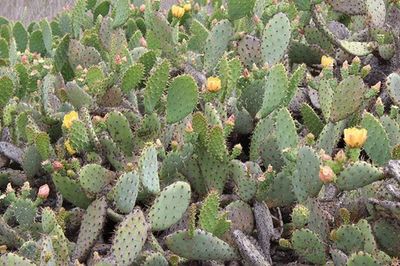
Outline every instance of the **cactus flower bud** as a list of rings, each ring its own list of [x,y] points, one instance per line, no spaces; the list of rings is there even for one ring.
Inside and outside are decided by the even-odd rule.
[[[252,21],[256,24],[259,24],[261,21],[261,19],[256,15],[254,15],[252,19],[254,20]]]
[[[319,176],[320,180],[324,183],[329,183],[333,181],[335,177],[335,173],[333,171],[331,167],[327,166],[322,166],[321,168],[320,166]]]
[[[6,189],[6,194],[15,192],[15,190],[13,188],[11,183],[8,183]]]
[[[344,130],[344,140],[349,148],[361,148],[364,144],[367,139],[367,130],[363,128],[362,129],[354,128],[348,128]]]
[[[187,12],[191,11],[191,4],[189,3],[185,4],[184,3],[183,7],[186,13]]]
[[[143,37],[141,37],[139,41],[140,45],[143,47],[147,48],[148,45],[146,39]]]
[[[185,11],[186,10],[182,7],[175,5],[173,5],[171,9],[171,12],[174,17],[179,19],[184,15]]]
[[[347,157],[344,151],[344,149],[343,151],[342,149],[338,151],[335,156],[335,161],[339,162],[340,163],[344,163],[347,159]]]
[[[232,114],[225,122],[226,125],[234,126],[235,122],[235,115]]]
[[[72,125],[73,121],[78,120],[79,118],[78,113],[76,111],[72,111],[65,115],[64,114],[63,123],[64,124],[62,124],[65,128],[70,129]]]
[[[371,65],[367,64],[369,65],[367,65],[363,67],[362,66],[361,73],[361,77],[364,78],[370,73],[372,69]]]
[[[68,171],[67,169],[67,173],[66,171],[68,177],[74,177],[76,173],[72,170],[70,168]]]
[[[193,131],[193,127],[191,122],[188,122],[186,126],[185,131],[188,133],[192,133]]]
[[[52,164],[54,172],[55,171],[57,171],[63,168],[63,164],[62,163],[58,161],[54,161]]]
[[[117,54],[114,59],[115,64],[117,65],[121,65],[122,63],[122,59],[120,55],[118,54]]]
[[[194,8],[195,11],[197,12],[201,10],[201,8],[199,4],[197,3],[195,3]]]
[[[267,172],[270,173],[274,172],[273,171],[273,167],[270,163],[267,168]]]
[[[26,181],[25,183],[24,181],[22,188],[21,186],[21,191],[27,191],[31,190],[31,189],[30,185],[28,181]]]
[[[146,7],[143,3],[139,8],[140,12],[143,13],[145,12]]]
[[[335,62],[335,60],[331,57],[323,55],[321,58],[321,66],[324,68],[333,68],[333,66]]]
[[[47,199],[48,196],[50,192],[50,189],[48,185],[46,184],[44,185],[43,185],[39,188],[37,196],[42,199]]]
[[[360,58],[357,56],[353,58],[352,63],[353,65],[353,63],[360,64],[361,62]]]
[[[22,64],[27,64],[29,61],[28,56],[24,54],[21,56],[21,60]]]
[[[379,81],[379,82],[371,87],[371,89],[372,89],[377,93],[379,93],[381,89],[381,81]]]
[[[133,11],[135,11],[136,8],[134,4],[130,4],[130,9]]]
[[[207,80],[207,90],[210,92],[218,92],[221,88],[221,80],[217,77],[209,77]]]
[[[248,69],[246,68],[245,68],[242,73],[243,77],[246,79],[248,79],[250,77],[250,73]]]

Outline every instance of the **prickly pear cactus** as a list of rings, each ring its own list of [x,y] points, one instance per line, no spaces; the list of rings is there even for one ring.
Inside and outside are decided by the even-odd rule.
[[[160,1],[156,0],[78,0],[55,15],[37,21],[0,19],[0,265],[182,265],[212,264],[253,265],[309,264],[322,265],[398,265],[400,222],[400,77],[398,71],[400,64],[400,1],[368,0],[291,1],[235,0]],[[12,5],[3,4],[0,14],[13,14]],[[25,1],[27,12],[35,11],[34,1]],[[53,6],[44,6],[41,11],[53,10]]]

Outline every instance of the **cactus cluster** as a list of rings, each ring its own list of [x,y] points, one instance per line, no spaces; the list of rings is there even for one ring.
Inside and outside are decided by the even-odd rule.
[[[305,265],[398,265],[400,256],[400,74],[400,6],[398,1],[288,0],[210,0],[170,1],[148,0],[76,0],[75,4],[50,20],[44,19],[27,25],[0,17],[0,252],[0,263],[6,265],[130,265],[224,265]]]

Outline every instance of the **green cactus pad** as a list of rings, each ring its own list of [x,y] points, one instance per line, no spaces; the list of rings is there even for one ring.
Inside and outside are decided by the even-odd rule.
[[[208,36],[204,49],[205,54],[204,57],[204,67],[207,72],[213,70],[224,53],[230,41],[233,36],[233,28],[231,24],[228,20],[221,20],[213,27]]]
[[[179,181],[172,184],[165,188],[156,199],[154,203],[150,209],[148,215],[152,230],[155,231],[165,230],[180,220],[185,212],[189,205],[191,196],[191,192],[190,185],[184,182]]]
[[[400,252],[400,241],[399,237],[400,229],[400,224],[392,219],[382,218],[373,223],[373,230],[376,240],[383,251],[392,256],[397,256]]]
[[[80,261],[84,261],[90,250],[94,244],[100,234],[102,233],[104,224],[106,220],[106,215],[107,205],[106,198],[102,197],[91,203],[87,209],[82,221],[78,237],[73,255],[74,258]]]
[[[13,95],[14,91],[14,86],[12,80],[8,77],[4,76],[0,78],[0,107],[2,107],[6,106],[6,105]]]
[[[358,251],[362,251],[364,246],[364,236],[361,230],[355,225],[343,225],[337,229],[334,233],[334,238],[335,246],[339,249],[343,251],[347,254],[351,254]]]
[[[145,109],[147,113],[152,113],[159,101],[167,85],[169,77],[170,66],[169,61],[165,60],[160,64],[153,68],[152,73],[147,81],[145,90],[144,95],[144,101]]]
[[[276,122],[276,133],[278,145],[281,151],[287,148],[296,148],[298,144],[298,139],[296,127],[292,117],[288,109],[284,108],[282,108],[282,109],[278,111],[275,118]]]
[[[87,208],[91,201],[86,195],[82,188],[78,182],[74,180],[71,180],[69,177],[63,176],[57,173],[55,173],[52,178],[55,185],[57,189],[66,200],[72,203],[76,206],[83,208]]]
[[[295,201],[296,201],[296,196],[292,193],[293,189],[291,173],[288,168],[284,168],[281,172],[276,175],[272,180],[268,181],[268,185],[266,189],[260,188],[257,192],[257,199],[261,201],[265,201],[269,208],[284,206],[289,205]]]
[[[192,260],[224,260],[222,261],[232,260],[236,259],[238,256],[233,248],[223,241],[212,235],[199,229],[196,229],[193,236],[191,238],[188,231],[178,231],[166,237],[166,243],[169,249],[176,254],[187,259]]]
[[[365,113],[360,125],[368,131],[367,135],[367,139],[364,145],[364,148],[370,158],[377,164],[382,165],[388,162],[391,157],[390,148],[390,144],[388,136],[384,128],[380,122],[373,115],[369,113]]]
[[[377,266],[381,265],[377,263],[377,262],[370,254],[360,251],[360,252],[352,254],[348,260],[346,265],[349,266],[356,266],[363,265],[373,266]]]
[[[257,191],[257,177],[263,173],[255,173],[255,177],[250,173],[248,165],[257,165],[259,169],[259,165],[252,162],[249,162],[245,164],[238,160],[232,160],[230,163],[230,173],[235,184],[236,188],[236,192],[242,200],[247,201],[251,200],[255,195]]]
[[[225,142],[224,133],[222,127],[218,126],[214,126],[209,130],[207,142],[207,148],[210,153],[217,159],[221,161],[223,161],[227,154],[227,148]]]
[[[233,21],[239,19],[248,15],[252,12],[254,5],[256,1],[254,0],[245,1],[239,0],[228,0],[227,2],[229,19]]]
[[[172,81],[168,90],[167,107],[167,122],[171,124],[174,123],[179,122],[193,111],[197,104],[198,98],[198,89],[196,84],[194,80],[191,76],[186,75],[182,75],[177,77]]]
[[[157,148],[153,144],[143,148],[141,156],[139,160],[139,167],[138,165],[141,187],[145,193],[156,194],[160,191],[160,185],[158,173]]]
[[[262,148],[265,143],[266,137],[267,136],[273,133],[275,128],[274,127],[275,123],[272,117],[270,116],[264,118],[257,123],[256,127],[253,132],[252,139],[250,147],[250,160],[252,161],[256,161],[259,159],[261,151]]]
[[[83,189],[88,192],[94,194],[100,192],[104,186],[110,183],[114,179],[114,174],[110,171],[97,164],[88,164],[80,169],[79,174],[79,181]]]
[[[336,183],[339,189],[344,190],[351,190],[360,188],[379,180],[383,178],[383,172],[377,168],[365,162],[357,162],[343,170],[337,178]]]
[[[279,13],[270,19],[263,32],[261,48],[262,58],[263,62],[271,66],[279,62],[283,57],[288,47],[291,36],[291,27],[290,22],[287,16],[283,13]]]
[[[124,165],[125,159],[123,154],[113,140],[107,137],[105,137],[100,139],[100,143],[106,154],[106,157],[109,162],[116,170],[121,171],[124,169]]]
[[[291,215],[293,225],[298,229],[302,229],[303,228],[308,224],[310,216],[310,211],[306,206],[299,204],[297,204],[293,209]]]
[[[88,133],[85,124],[81,121],[77,120],[73,121],[73,122],[68,134],[68,135],[72,148],[78,152],[83,152],[87,151],[90,145],[90,141]]]
[[[400,143],[400,127],[398,123],[393,119],[386,115],[385,115],[380,118],[380,121],[386,132],[389,138],[390,146],[393,149],[396,145]]]
[[[35,52],[41,54],[43,57],[46,53],[46,49],[45,45],[43,41],[43,35],[41,31],[40,30],[36,30],[30,34],[29,43],[29,48],[30,52]]]
[[[124,154],[131,157],[134,147],[133,138],[133,134],[131,130],[130,125],[126,117],[121,113],[115,111],[107,114],[107,122],[106,120],[108,130],[112,138],[124,153]]]
[[[299,201],[305,201],[309,197],[313,197],[317,196],[322,187],[323,183],[319,178],[320,162],[319,158],[315,151],[311,148],[307,147],[302,147],[298,152],[295,174],[292,177],[293,187],[295,194]]]
[[[144,76],[144,67],[143,65],[138,63],[138,64],[133,65],[129,68],[127,69],[123,75],[121,83],[121,90],[125,93],[127,93],[133,90],[139,85],[142,80]]]
[[[130,6],[129,8],[130,1],[128,0],[120,0],[116,2],[115,3],[115,17],[113,23],[113,27],[115,28],[120,26],[124,24],[128,18],[129,16]]]
[[[256,37],[249,35],[245,35],[238,43],[238,52],[241,62],[247,66],[248,67],[252,67],[254,63],[255,64],[259,64],[261,60],[261,41]]]
[[[333,95],[332,101],[332,105],[330,115],[330,121],[335,122],[342,120],[357,111],[360,107],[362,103],[366,89],[361,78],[357,76],[349,76],[338,85]]]
[[[230,223],[226,219],[226,214],[219,215],[219,210],[220,200],[219,196],[217,192],[210,192],[204,200],[201,207],[199,217],[199,226],[204,230],[211,233],[215,236],[219,237],[225,233],[229,229]]]
[[[393,73],[387,77],[386,86],[387,84],[388,91],[391,98],[397,105],[400,105],[400,75],[396,73]]]
[[[135,260],[137,258],[143,247],[147,238],[147,234],[149,227],[145,219],[143,212],[137,209],[130,213],[132,214],[127,215],[123,221],[121,222],[116,231],[114,236],[112,245],[111,250],[112,255],[117,265],[125,266],[131,265]],[[126,251],[129,249],[129,252]]]
[[[316,145],[317,148],[322,149],[328,154],[332,154],[333,151],[340,139],[342,135],[343,129],[344,129],[346,125],[345,120],[344,120],[337,123],[328,122],[324,127],[318,138]]]
[[[319,264],[324,264],[326,261],[325,247],[318,235],[307,229],[300,229],[302,230],[297,230],[293,233],[291,241],[294,250],[307,261],[312,263]]]
[[[2,265],[13,266],[34,266],[35,264],[29,260],[16,254],[12,253],[8,253],[6,254],[5,254],[0,257],[0,261]]]
[[[33,177],[40,171],[41,167],[41,163],[42,159],[40,154],[36,147],[37,146],[28,146],[25,150],[22,160],[22,164],[21,165],[25,173],[28,177]]]
[[[84,23],[85,18],[86,4],[86,0],[77,0],[72,11],[71,17],[72,21],[72,26],[73,34],[75,38],[79,38],[81,30],[81,28],[85,22]]]
[[[87,107],[91,106],[93,102],[93,98],[86,92],[81,88],[79,86],[75,81],[71,81],[73,82],[68,82],[66,85],[65,91],[68,98],[68,100],[76,109],[80,109],[82,107]]]
[[[84,68],[88,68],[93,65],[95,65],[101,62],[101,57],[98,51],[93,47],[86,47],[83,45],[77,40],[70,40],[68,48],[68,59],[71,66],[74,71],[78,65],[80,65]]]
[[[168,266],[169,264],[166,258],[159,252],[154,252],[149,255],[148,255],[143,263],[144,266]]]
[[[54,65],[56,70],[61,72],[66,65],[69,67],[68,54],[70,39],[70,34],[69,36],[68,34],[63,37],[55,50],[54,57]]]
[[[324,125],[317,113],[313,110],[313,108],[306,103],[303,103],[302,107],[301,108],[301,113],[303,121],[308,130],[317,138],[320,134],[322,131],[324,127]]]
[[[120,176],[114,188],[113,196],[114,202],[118,210],[119,210],[123,213],[129,213],[133,210],[139,190],[139,175],[135,172],[129,172]]]
[[[41,220],[42,222],[42,228],[43,232],[47,234],[51,233],[57,224],[57,220],[56,215],[51,209],[47,207],[48,208],[43,209],[42,214]]]
[[[260,117],[264,117],[269,114],[281,105],[286,97],[287,96],[289,83],[287,75],[286,70],[283,64],[278,64],[273,66],[268,73],[263,102],[261,109],[257,115]]]
[[[13,35],[17,46],[17,50],[21,52],[25,52],[28,42],[28,34],[25,28],[21,22],[19,21],[18,21],[14,24],[13,29]]]
[[[193,19],[190,30],[192,34],[188,42],[188,48],[191,50],[195,51],[202,52],[206,43],[209,33],[209,32],[205,26],[199,21],[195,19]]]

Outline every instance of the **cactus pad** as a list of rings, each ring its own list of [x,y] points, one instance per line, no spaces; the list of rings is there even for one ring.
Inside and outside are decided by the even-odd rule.
[[[188,207],[190,202],[191,194],[190,185],[187,183],[179,181],[170,185],[164,189],[156,199],[149,211],[148,217],[151,224],[152,230],[157,231],[166,229],[180,220],[183,215]]]

